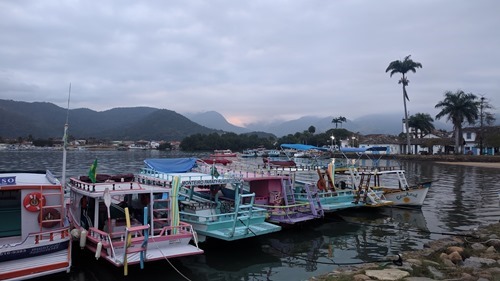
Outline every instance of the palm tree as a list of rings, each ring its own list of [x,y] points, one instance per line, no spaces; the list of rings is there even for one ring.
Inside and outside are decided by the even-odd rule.
[[[452,122],[454,130],[455,142],[455,146],[454,151],[457,155],[462,144],[460,142],[462,134],[462,125],[465,121],[473,125],[479,116],[479,112],[480,102],[477,101],[477,96],[471,93],[466,93],[461,90],[454,92],[448,91],[444,93],[445,98],[436,104],[434,108],[440,108],[441,110],[436,116],[437,120],[447,115],[447,120]]]
[[[435,128],[432,122],[435,120],[428,114],[426,113],[418,113],[409,117],[409,127],[411,127],[415,129],[415,137],[423,137],[423,136],[428,134],[432,132]],[[418,134],[420,131],[420,136]]]
[[[332,123],[335,123],[336,124],[336,128],[335,126],[336,130],[338,128],[338,124],[341,124],[341,127],[343,122],[347,122],[347,121],[346,117],[340,116],[336,118],[333,118]]]
[[[390,77],[396,73],[402,73],[402,78],[397,83],[402,84],[403,88],[403,98],[405,117],[405,122],[406,134],[407,140],[408,154],[411,154],[410,148],[411,146],[409,132],[408,115],[406,101],[407,99],[409,102],[409,98],[406,89],[410,81],[407,79],[406,74],[409,71],[415,73],[417,68],[422,68],[422,64],[418,62],[415,62],[409,58],[412,55],[407,55],[403,61],[397,60],[391,62],[387,68],[385,72],[390,72]]]

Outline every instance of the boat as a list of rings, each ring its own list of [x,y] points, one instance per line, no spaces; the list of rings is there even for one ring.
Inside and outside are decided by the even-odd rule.
[[[385,198],[382,191],[375,191],[361,181],[354,181],[358,178],[354,175],[349,178],[353,179],[349,186],[344,180],[339,180],[335,181],[336,169],[334,157],[324,172],[320,168],[316,168],[318,179],[317,181],[301,178],[301,173],[297,172],[295,180],[297,184],[295,194],[299,202],[304,202],[308,199],[304,195],[304,189],[309,189],[316,193],[318,197],[324,212],[329,213],[350,208],[391,206],[393,202]],[[346,171],[343,167],[338,171]]]
[[[218,157],[211,159],[209,158],[199,159],[197,160],[205,163],[208,164],[220,164],[224,165],[224,166],[232,163],[233,161],[228,159],[222,158],[216,158]]]
[[[315,196],[311,191],[305,189],[302,195],[307,198],[307,202],[297,202],[295,199],[293,184],[289,176],[258,175],[256,176],[243,178],[243,193],[255,193],[255,206],[266,209],[268,213],[267,221],[286,227],[290,227],[297,224],[312,221],[323,216],[323,210],[321,205]],[[225,198],[234,198],[235,190],[224,185],[221,190]]]
[[[203,250],[199,248],[195,231],[191,225],[178,219],[177,190],[175,186],[168,188],[136,182],[133,173],[112,176],[104,175],[96,177],[94,182],[85,175],[78,178],[70,178],[69,184],[70,190],[70,202],[68,206],[68,217],[73,229],[72,234],[79,242],[80,247],[89,250],[94,253],[96,258],[101,258],[115,266],[124,268],[124,275],[128,274],[128,265],[139,264],[143,268],[145,262],[161,260],[178,257],[202,254]],[[190,244],[192,240],[194,245]]]
[[[214,152],[208,157],[237,157],[237,153],[232,152],[230,149],[226,149],[222,150],[214,150]]]
[[[421,208],[424,203],[426,197],[429,189],[432,185],[432,181],[425,181],[410,185],[406,179],[405,170],[398,166],[394,165],[380,165],[380,158],[372,157],[379,153],[387,152],[387,147],[373,147],[369,148],[343,148],[341,149],[348,162],[352,163],[349,168],[343,170],[344,173],[348,173],[351,181],[357,181],[361,185],[363,180],[372,190],[383,192],[386,199],[393,202],[393,206],[400,207],[404,207]],[[346,152],[356,152],[361,157],[365,155],[368,157],[370,165],[360,165],[360,158],[356,159],[348,159]]]
[[[39,277],[60,272],[69,272],[71,265],[71,238],[69,230],[69,225],[65,223],[64,192],[62,185],[50,171],[13,171],[0,173],[0,236],[0,280],[22,280]]]
[[[240,154],[239,155],[240,157],[245,158],[250,158],[257,157],[257,155],[256,151],[252,150],[245,150]]]
[[[245,194],[241,191],[242,179],[228,174],[219,174],[214,165],[204,165],[210,172],[204,172],[200,170],[195,170],[198,158],[164,158],[160,159],[144,159],[145,166],[137,176],[140,182],[153,184],[168,188],[174,184],[174,178],[179,178],[179,191],[180,221],[191,224],[197,233],[200,242],[205,242],[207,237],[228,241],[232,241],[254,237],[274,232],[280,231],[281,227],[265,221],[267,216],[267,210],[254,206],[255,198],[255,193]],[[236,192],[232,203],[224,200],[219,199],[220,194],[219,189],[225,185],[233,185]],[[203,161],[197,163],[203,165]]]

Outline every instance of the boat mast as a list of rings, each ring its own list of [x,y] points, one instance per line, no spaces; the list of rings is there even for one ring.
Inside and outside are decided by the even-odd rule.
[[[64,126],[63,145],[63,157],[62,172],[62,176],[61,183],[63,187],[64,188],[65,188],[66,180],[66,160],[67,148],[68,130],[69,124],[68,126],[69,118],[69,108],[71,89],[71,84],[70,82],[69,87],[68,100],[66,121]]]

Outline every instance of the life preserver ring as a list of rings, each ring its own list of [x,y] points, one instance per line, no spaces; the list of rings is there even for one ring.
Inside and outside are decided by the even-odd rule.
[[[25,209],[31,212],[35,212],[40,211],[45,204],[46,202],[45,198],[41,193],[35,192],[34,193],[30,193],[25,196],[23,200],[23,205]]]
[[[59,211],[53,208],[46,208],[41,211],[41,215],[38,216],[38,223],[43,225],[42,226],[42,227],[47,228],[51,228],[55,226],[60,223],[61,215]]]

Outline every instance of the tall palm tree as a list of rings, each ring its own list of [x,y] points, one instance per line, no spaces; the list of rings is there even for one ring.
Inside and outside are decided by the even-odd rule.
[[[391,62],[387,68],[385,72],[390,72],[390,77],[396,73],[402,73],[402,78],[397,83],[402,84],[403,88],[403,99],[405,115],[405,122],[406,134],[407,140],[408,154],[412,154],[410,150],[411,146],[409,133],[408,114],[406,102],[409,98],[406,89],[410,81],[407,79],[406,74],[409,71],[415,73],[417,68],[422,68],[422,64],[418,62],[415,62],[409,58],[412,55],[407,55],[403,61],[397,60]]]
[[[477,99],[477,96],[471,93],[466,93],[461,90],[454,92],[448,91],[444,93],[445,98],[436,104],[434,108],[440,108],[441,110],[436,116],[437,120],[447,115],[447,120],[452,122],[454,130],[455,142],[455,146],[454,150],[455,154],[459,154],[459,149],[462,145],[460,141],[462,137],[462,124],[466,122],[473,125],[479,116],[480,103]]]
[[[435,128],[432,122],[435,120],[428,114],[426,113],[418,113],[409,117],[409,127],[411,127],[415,129],[415,136],[418,137],[422,137],[432,132]],[[420,135],[417,134],[420,132]]]
[[[336,118],[333,118],[332,123],[335,123],[336,127],[335,126],[336,130],[338,128],[338,124],[341,124],[342,127],[342,123],[347,122],[347,121],[346,117],[340,116]]]

